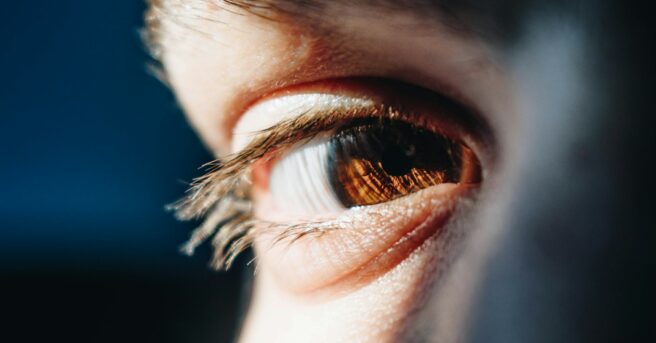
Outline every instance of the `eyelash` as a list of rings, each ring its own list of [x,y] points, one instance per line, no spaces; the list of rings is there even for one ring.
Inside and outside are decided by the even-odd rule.
[[[191,256],[197,247],[214,235],[211,242],[215,252],[210,265],[217,270],[229,269],[237,256],[249,247],[257,235],[256,228],[269,231],[278,230],[280,233],[275,241],[279,242],[286,240],[293,242],[309,234],[334,229],[341,226],[335,223],[318,222],[289,225],[269,222],[253,218],[251,201],[249,195],[250,181],[246,174],[252,165],[263,158],[274,159],[279,153],[300,142],[310,140],[320,133],[336,129],[347,119],[375,115],[393,118],[400,116],[398,111],[380,106],[376,108],[367,108],[355,109],[348,113],[340,113],[310,112],[297,118],[285,121],[257,133],[258,137],[242,151],[229,157],[223,162],[219,160],[211,162],[203,166],[209,170],[206,174],[194,180],[186,196],[179,201],[168,206],[167,209],[174,211],[178,219],[185,220],[196,219],[207,215],[202,224],[192,232],[190,239],[181,248],[181,252]]]
[[[356,118],[376,118],[402,121],[449,137],[451,132],[444,132],[441,127],[427,120],[421,115],[403,109],[397,106],[377,105],[345,109],[341,108],[329,109],[322,108],[312,109],[297,117],[283,121],[267,129],[257,132],[251,143],[239,152],[229,156],[223,161],[213,161],[203,166],[209,170],[206,174],[194,180],[185,197],[167,208],[175,212],[177,218],[183,220],[195,219],[205,217],[201,225],[193,231],[189,240],[182,246],[181,251],[186,254],[191,255],[197,247],[209,238],[215,251],[210,265],[216,269],[229,269],[238,255],[249,247],[261,232],[275,233],[274,243],[287,242],[292,243],[303,237],[313,234],[319,234],[332,230],[348,227],[349,223],[336,220],[306,222],[289,225],[265,221],[254,217],[250,195],[251,181],[248,173],[257,161],[274,161],[283,153],[292,147],[311,140],[321,133],[334,132]],[[467,120],[472,118],[466,116],[457,120]]]

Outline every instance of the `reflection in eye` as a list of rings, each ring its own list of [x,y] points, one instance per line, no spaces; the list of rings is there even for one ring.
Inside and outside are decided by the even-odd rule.
[[[274,166],[269,183],[274,199],[289,211],[308,215],[337,212],[345,208],[383,203],[441,183],[479,183],[478,162],[469,147],[441,134],[417,127],[403,121],[384,118],[360,118],[347,124],[331,137],[317,138],[286,155]]]

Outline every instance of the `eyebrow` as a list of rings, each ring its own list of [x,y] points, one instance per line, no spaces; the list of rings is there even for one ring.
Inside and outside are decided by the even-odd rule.
[[[438,22],[454,31],[486,37],[492,40],[503,40],[512,36],[525,6],[512,1],[435,0],[363,0],[355,4],[345,0],[148,0],[149,6],[145,19],[144,40],[156,60],[160,58],[163,44],[162,39],[166,34],[162,24],[168,21],[173,22],[195,33],[203,33],[203,21],[220,22],[214,15],[220,11],[227,11],[240,15],[252,15],[274,21],[284,21],[308,25],[318,25],[331,21],[325,14],[330,6],[346,13],[352,8],[370,9],[372,14],[382,18],[389,14],[401,12],[412,15],[420,20]],[[190,18],[196,19],[192,21],[186,20]]]
[[[395,12],[401,10],[412,12],[421,16],[434,16],[439,13],[449,14],[456,4],[462,4],[464,1],[450,0],[366,0],[360,1],[356,4],[343,0],[147,0],[151,8],[173,16],[175,14],[165,9],[182,9],[183,11],[198,10],[203,6],[207,9],[221,9],[231,11],[240,10],[244,13],[247,13],[265,18],[272,19],[278,16],[293,16],[299,19],[319,19],[329,5],[344,9],[352,7],[362,7],[375,9],[380,12]]]

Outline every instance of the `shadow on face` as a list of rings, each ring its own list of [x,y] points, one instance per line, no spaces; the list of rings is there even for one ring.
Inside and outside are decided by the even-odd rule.
[[[355,78],[388,79],[445,95],[477,111],[485,124],[476,127],[492,137],[470,145],[481,161],[484,180],[474,208],[452,225],[457,234],[424,249],[441,251],[403,255],[407,265],[380,255],[409,231],[395,231],[389,217],[370,224],[386,230],[358,230],[345,240],[336,229],[300,249],[267,250],[248,226],[230,226],[254,241],[261,271],[256,278],[254,299],[245,331],[245,341],[308,339],[317,336],[386,341],[479,341],[490,342],[636,340],[647,338],[650,332],[653,283],[650,224],[647,218],[650,192],[647,174],[653,164],[653,117],[648,113],[649,49],[644,8],[613,2],[468,1],[449,3],[369,3],[266,1],[259,3],[239,2],[240,15],[214,8],[160,21],[153,32],[162,48],[161,57],[180,102],[202,138],[230,168],[269,156],[265,150],[281,151],[287,137],[310,132],[308,122],[325,124],[325,132],[345,132],[318,119],[320,112],[349,119],[341,108],[357,102],[360,110],[348,113],[410,118],[393,106],[401,102],[398,94]],[[314,112],[313,120],[286,122],[270,130],[273,138],[234,152],[234,128],[250,128],[241,121],[264,122],[301,117]],[[257,214],[285,213],[264,186],[252,192]],[[336,94],[337,99],[320,111],[307,104],[308,94]],[[206,183],[193,194],[221,199],[232,191]],[[305,292],[339,284],[339,301],[330,296],[317,300]],[[345,287],[341,282],[357,274],[358,287]],[[188,26],[197,27],[214,39],[187,32]],[[383,259],[385,268],[372,269],[368,263]],[[275,135],[281,128],[294,129],[294,135]],[[373,244],[362,238],[363,231],[376,237]],[[422,211],[433,203],[419,196]],[[405,106],[421,113],[428,105]],[[222,181],[221,170],[206,179]],[[287,182],[283,188],[296,190],[296,182]],[[238,160],[225,157],[245,150]],[[441,121],[441,127],[466,127]],[[279,154],[268,159],[275,162],[287,155]],[[412,213],[412,205],[397,217]],[[309,196],[298,204],[313,203]],[[170,13],[182,10],[170,4]],[[452,252],[446,242],[458,246]],[[386,110],[377,112],[379,102]]]

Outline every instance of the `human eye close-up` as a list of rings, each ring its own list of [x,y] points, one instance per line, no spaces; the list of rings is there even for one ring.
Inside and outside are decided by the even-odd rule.
[[[487,133],[471,112],[447,98],[416,87],[382,80],[331,79],[329,83],[302,85],[291,91],[265,98],[252,106],[237,121],[233,130],[233,152],[209,173],[198,180],[188,197],[175,205],[179,215],[185,217],[207,212],[206,223],[195,232],[185,249],[190,252],[215,229],[215,267],[228,267],[239,252],[254,242],[257,247],[255,262],[269,267],[284,286],[298,293],[327,293],[326,289],[341,290],[338,294],[351,287],[361,287],[383,275],[425,244],[438,244],[424,241],[447,241],[456,233],[446,229],[456,209],[463,212],[474,200],[482,182],[483,167],[475,151],[488,155]]]
[[[1,171],[5,184],[2,274],[10,309],[23,342],[47,332],[48,339],[93,342],[359,342],[363,343],[540,342],[653,342],[654,241],[649,175],[654,165],[653,117],[651,111],[649,11],[640,4],[617,1],[389,0],[147,0],[133,4],[71,2],[36,8],[23,4],[10,5],[4,22],[9,54],[0,56],[8,75],[0,101],[8,166]]]

